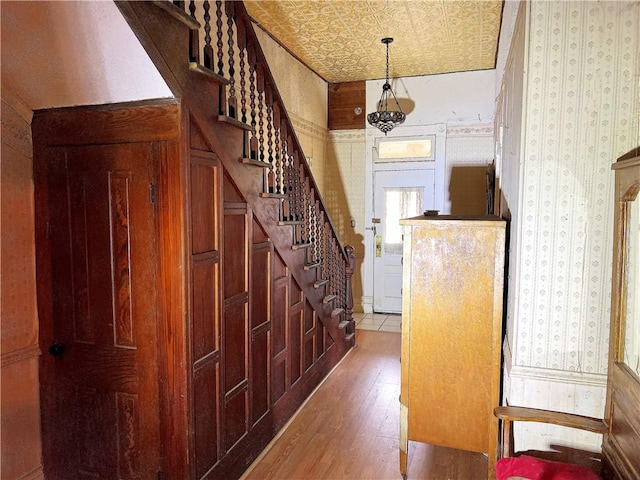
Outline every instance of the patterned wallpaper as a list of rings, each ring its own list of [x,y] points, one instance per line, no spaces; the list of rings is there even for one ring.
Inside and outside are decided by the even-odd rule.
[[[519,287],[514,294],[518,305],[513,355],[515,365],[545,369],[602,374],[606,372],[610,300],[613,200],[613,175],[609,167],[617,157],[640,143],[639,127],[640,27],[640,2],[530,2],[531,11],[528,54],[524,147],[519,235],[520,253],[518,264]]]
[[[454,214],[470,215],[475,214],[484,214],[486,210],[486,174],[487,166],[493,161],[494,153],[493,124],[478,124],[463,126],[447,126],[446,139],[446,166],[447,170],[445,177],[448,185],[447,206],[444,208]]]
[[[366,164],[365,135],[364,130],[347,130],[345,131],[332,131],[328,137],[325,170],[325,188],[323,194],[324,201],[330,212],[332,220],[343,242],[354,246],[357,260],[357,267],[353,279],[354,311],[363,311],[362,303],[363,299],[364,249],[365,229],[368,224],[365,217],[365,178]],[[355,226],[351,226],[351,220],[355,220]]]
[[[332,131],[328,139],[326,168],[325,173],[325,195],[324,199],[331,213],[335,226],[346,241],[354,241],[353,235],[364,235],[365,219],[364,215],[365,209],[365,163],[366,163],[364,130],[348,130],[346,131]],[[351,219],[355,220],[355,228],[351,228]],[[358,239],[358,243],[362,244],[362,240]]]
[[[255,30],[262,49],[266,58],[280,94],[289,114],[294,114],[310,123],[321,126],[326,130],[328,122],[328,88],[327,83],[302,63],[296,59],[277,43],[258,26]],[[299,85],[303,85],[306,87],[301,89]]]

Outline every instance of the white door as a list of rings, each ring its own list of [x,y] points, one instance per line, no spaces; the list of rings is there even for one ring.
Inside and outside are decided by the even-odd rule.
[[[435,169],[412,169],[410,170],[387,170],[374,172],[374,254],[374,312],[401,313],[402,301],[402,228],[399,223],[400,219],[421,215],[426,210],[435,209]]]

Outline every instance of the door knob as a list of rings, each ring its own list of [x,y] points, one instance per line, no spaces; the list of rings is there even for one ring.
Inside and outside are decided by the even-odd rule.
[[[61,355],[64,351],[66,347],[65,346],[64,344],[60,343],[53,343],[49,348],[49,352],[52,356],[57,357]]]

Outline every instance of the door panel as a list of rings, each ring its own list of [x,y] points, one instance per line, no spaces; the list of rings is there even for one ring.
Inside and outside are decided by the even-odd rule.
[[[400,170],[378,171],[374,172],[374,215],[376,219],[374,241],[375,241],[374,278],[374,312],[400,313],[402,306],[402,229],[399,223],[400,219],[422,214],[424,210],[433,209],[435,205],[435,169],[414,169],[412,170]]]
[[[250,331],[249,322],[249,240],[251,216],[246,204],[239,202],[225,202],[223,225],[224,233],[223,256],[223,287],[224,301],[222,323],[222,349],[223,425],[224,451],[228,453],[249,430],[249,374],[248,355],[250,355],[249,338]],[[225,185],[225,199],[236,192]]]
[[[49,234],[51,258],[52,310],[52,340],[58,347],[57,356],[43,352],[43,370],[53,373],[42,377],[44,397],[42,401],[43,444],[56,446],[43,448],[46,478],[153,478],[159,467],[159,433],[155,274],[154,213],[149,194],[152,166],[151,146],[146,144],[48,148]]]

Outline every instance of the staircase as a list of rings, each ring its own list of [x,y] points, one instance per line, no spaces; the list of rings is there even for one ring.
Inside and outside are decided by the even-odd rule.
[[[174,94],[188,112],[192,124],[220,162],[230,190],[237,190],[238,202],[246,202],[257,231],[265,234],[261,244],[272,245],[275,256],[273,271],[265,273],[274,292],[281,278],[290,278],[287,314],[299,307],[302,320],[283,334],[289,350],[311,346],[293,363],[281,360],[273,325],[260,325],[255,331],[261,334],[267,332],[264,349],[271,349],[265,366],[269,380],[265,396],[269,397],[265,413],[257,419],[246,414],[234,424],[232,404],[236,390],[245,390],[244,401],[247,406],[260,392],[253,392],[251,381],[219,394],[221,404],[210,422],[212,431],[204,431],[199,421],[206,411],[188,413],[188,428],[183,449],[167,445],[166,478],[238,478],[326,374],[355,343],[351,281],[355,268],[354,248],[342,246],[322,199],[266,61],[243,3],[238,1],[174,1],[133,2],[117,1],[119,8]],[[188,395],[197,398],[197,361],[189,367]],[[254,367],[248,359],[245,372]],[[216,438],[215,445],[208,444],[210,436]],[[258,333],[247,332],[250,338]]]

